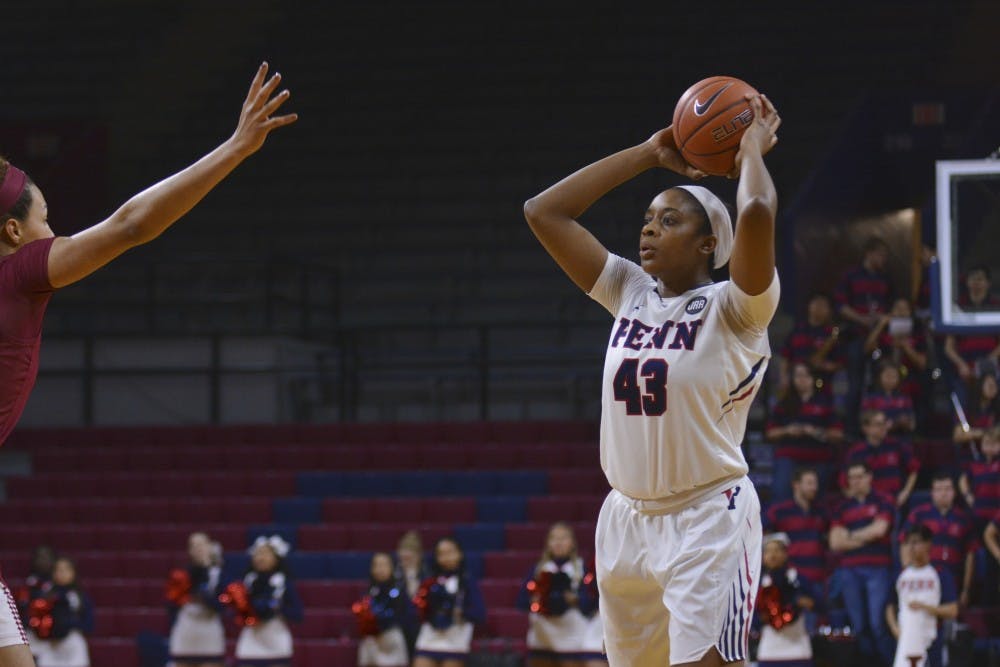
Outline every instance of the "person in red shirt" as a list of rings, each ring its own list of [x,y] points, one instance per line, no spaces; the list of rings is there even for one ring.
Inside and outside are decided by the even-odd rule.
[[[973,397],[967,404],[963,402],[965,409],[967,423],[961,423],[956,414],[956,422],[953,429],[953,441],[958,448],[961,455],[967,457],[978,457],[978,445],[987,430],[1000,424],[1000,386],[996,377],[990,374],[986,374],[981,377],[975,386],[975,391]]]
[[[263,62],[254,76],[233,135],[192,165],[132,197],[107,219],[70,237],[56,237],[49,226],[47,206],[41,191],[24,172],[0,157],[0,388],[0,445],[8,437],[22,413],[36,378],[44,312],[54,291],[81,280],[131,248],[153,240],[185,214],[245,159],[257,151],[272,130],[296,121],[296,114],[274,115],[291,94],[286,89],[276,93],[282,77],[277,73],[268,78],[268,64]],[[0,578],[0,598],[6,598],[10,605],[0,604],[0,667],[29,667],[34,664],[18,620],[4,610],[14,604],[9,591]]]
[[[953,388],[964,402],[968,390],[974,382],[977,376],[982,376],[987,369],[995,369],[987,372],[994,372],[1000,357],[1000,335],[993,333],[948,335],[945,340],[944,351],[951,364],[953,375]],[[976,266],[968,271],[965,281],[966,292],[959,296],[958,305],[965,312],[1000,310],[1000,299],[991,293],[991,276],[989,268],[985,266]]]
[[[864,411],[860,417],[864,438],[849,448],[845,457],[846,464],[864,463],[872,472],[873,480],[872,485],[875,490],[893,498],[897,507],[904,507],[915,485],[921,464],[914,454],[912,446],[908,443],[886,437],[891,424],[882,411]],[[846,488],[846,479],[842,473],[840,481],[842,486]]]
[[[889,314],[881,316],[866,338],[864,350],[871,360],[877,364],[892,363],[898,367],[900,376],[900,391],[915,402],[922,392],[921,380],[927,367],[926,336],[918,320],[913,317],[911,305],[907,299],[901,298],[895,300]]]

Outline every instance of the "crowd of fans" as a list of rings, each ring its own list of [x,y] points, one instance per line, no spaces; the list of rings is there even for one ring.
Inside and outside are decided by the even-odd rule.
[[[890,249],[884,241],[875,237],[866,244],[861,263],[845,272],[832,295],[817,293],[810,296],[804,316],[796,321],[777,358],[777,391],[770,404],[764,436],[773,451],[773,476],[765,511],[765,571],[784,588],[790,606],[784,611],[802,623],[788,623],[778,615],[761,636],[762,665],[770,653],[780,660],[808,659],[810,640],[823,633],[850,635],[868,664],[902,664],[896,650],[904,651],[905,624],[949,621],[970,605],[997,606],[1000,560],[1000,407],[997,378],[1000,334],[936,335],[931,324],[926,279],[915,291],[916,303],[899,296],[887,272]],[[1000,309],[1000,300],[992,295],[990,268],[976,265],[966,272],[958,303],[965,310]],[[933,605],[911,599],[914,606],[896,604],[896,594],[929,585],[934,579],[939,601]],[[935,458],[937,466],[922,466],[913,443],[942,440],[949,451]],[[951,432],[934,431],[950,415],[934,414],[934,393],[949,395]],[[930,665],[948,664],[941,654],[941,633],[937,633]],[[924,566],[933,568],[935,575],[928,580]]]

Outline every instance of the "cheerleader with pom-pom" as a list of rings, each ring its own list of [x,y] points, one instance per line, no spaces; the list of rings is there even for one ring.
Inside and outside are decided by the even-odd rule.
[[[88,645],[85,636],[93,630],[93,605],[89,597],[78,585],[75,564],[70,558],[60,557],[55,560],[52,572],[52,584],[45,594],[32,601],[29,610],[28,624],[40,640],[36,657],[37,667],[90,667]]]
[[[40,649],[39,639],[31,627],[27,625],[32,601],[45,596],[52,587],[51,576],[57,552],[51,547],[46,545],[39,545],[33,550],[31,558],[30,571],[23,584],[18,590],[16,597],[18,610],[23,621],[21,626],[25,633],[33,655],[38,656]],[[0,587],[4,583],[0,579]]]
[[[600,658],[600,651],[587,651],[591,630],[591,621],[597,609],[593,571],[586,568],[583,559],[579,557],[576,539],[571,527],[564,522],[557,522],[550,528],[541,557],[524,581],[518,599],[518,607],[530,613],[527,639],[529,667],[580,667],[586,661]]]
[[[225,656],[225,635],[220,613],[222,607],[218,597],[222,591],[221,570],[221,549],[203,531],[190,534],[188,541],[189,564],[186,569],[176,569],[171,572],[166,587],[166,598],[172,621],[169,642],[169,650],[173,667],[223,667]]]
[[[806,627],[803,611],[813,610],[821,599],[821,594],[813,583],[788,566],[787,548],[789,539],[786,533],[774,533],[763,538],[763,567],[760,586],[755,606],[756,614],[755,624],[760,628],[760,642],[758,646],[757,656],[760,667],[813,667],[810,635]]]
[[[290,667],[293,653],[293,641],[287,622],[302,620],[302,605],[285,566],[285,559],[291,548],[279,535],[269,537],[259,536],[250,549],[251,565],[242,582],[234,582],[228,585],[220,596],[220,601],[234,609],[237,623],[242,627],[236,643],[235,656],[239,667]]]
[[[465,571],[463,551],[455,539],[445,537],[439,540],[434,547],[433,574],[421,584],[414,602],[422,622],[416,644],[416,654],[413,667],[459,667],[464,664],[469,653],[475,624],[484,622],[486,615],[481,593],[477,584]]]
[[[412,607],[404,584],[395,577],[393,559],[388,553],[378,552],[373,555],[370,568],[370,586],[366,595],[351,606],[356,618],[360,637],[358,656],[358,667],[406,667],[409,663],[408,652],[403,627],[412,614]]]

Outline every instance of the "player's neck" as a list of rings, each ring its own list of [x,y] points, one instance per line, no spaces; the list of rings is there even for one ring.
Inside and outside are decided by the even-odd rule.
[[[811,502],[802,496],[793,494],[793,499],[797,505],[804,509],[808,510],[811,509]]]
[[[686,276],[682,278],[669,277],[669,278],[660,277],[657,281],[657,292],[662,298],[667,298],[679,296],[689,291],[710,285],[714,282],[706,272],[693,276]]]

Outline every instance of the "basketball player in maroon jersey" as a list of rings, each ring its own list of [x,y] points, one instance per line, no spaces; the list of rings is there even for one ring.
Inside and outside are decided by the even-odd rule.
[[[47,303],[55,290],[79,281],[131,248],[153,240],[185,214],[244,160],[258,150],[272,130],[294,122],[297,114],[273,115],[291,95],[287,89],[275,94],[282,77],[277,73],[268,78],[268,64],[263,62],[256,73],[240,114],[238,125],[232,136],[192,165],[132,197],[107,219],[70,237],[55,237],[49,226],[46,203],[42,193],[24,172],[0,157],[0,445],[9,436],[25,406],[37,374],[42,322]],[[34,665],[11,594],[0,577],[0,667],[30,667]]]

